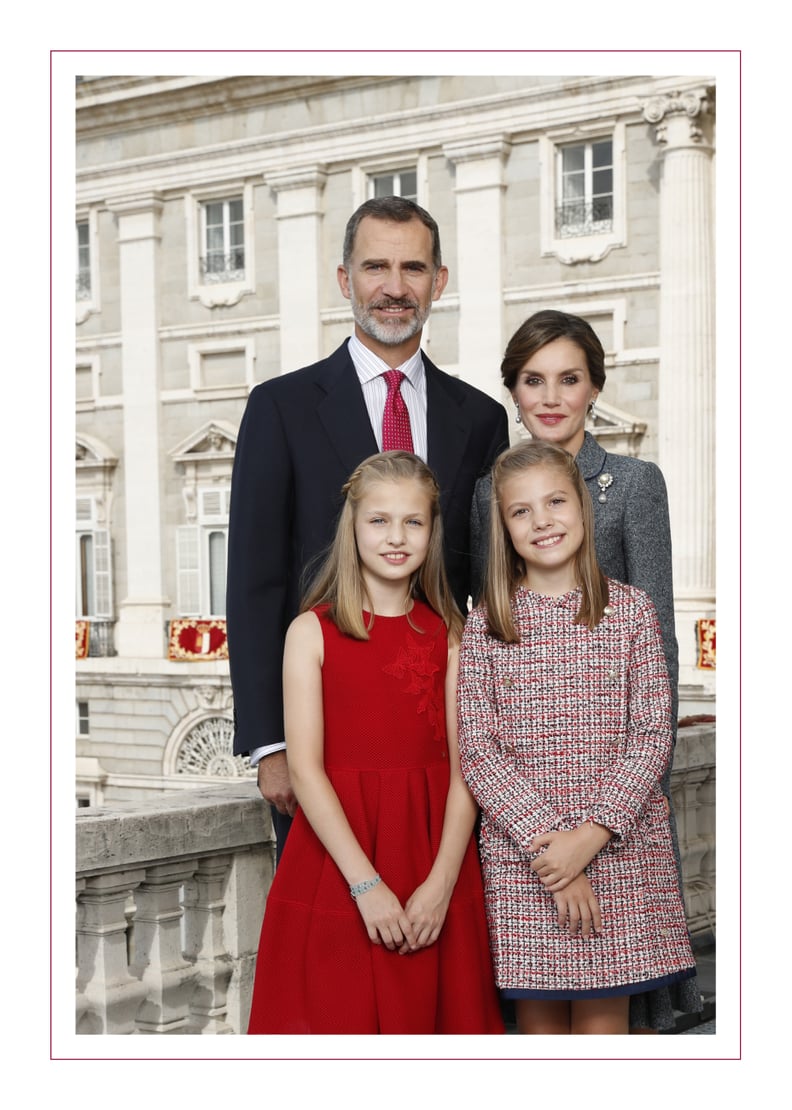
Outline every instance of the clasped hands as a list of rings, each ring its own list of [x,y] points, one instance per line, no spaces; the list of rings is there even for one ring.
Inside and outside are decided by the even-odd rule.
[[[429,946],[437,940],[444,922],[449,901],[434,884],[427,881],[420,885],[403,906],[391,889],[382,881],[373,888],[357,897],[356,902],[371,941],[375,944],[382,944],[391,951],[398,951],[400,955],[412,953]]]
[[[592,932],[600,932],[602,927],[600,907],[584,868],[611,837],[609,829],[595,823],[588,822],[573,830],[555,830],[534,838],[529,851],[541,853],[529,864],[544,886],[553,896],[558,912],[558,923],[561,928],[566,927],[571,935],[579,933],[586,938]]]

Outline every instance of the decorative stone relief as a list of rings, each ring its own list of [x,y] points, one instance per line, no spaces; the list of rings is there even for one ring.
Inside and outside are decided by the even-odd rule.
[[[205,777],[219,777],[223,778],[246,777],[253,774],[242,757],[233,755],[233,725],[230,719],[223,717],[209,717],[196,724],[184,738],[177,753],[175,770],[177,774]]]

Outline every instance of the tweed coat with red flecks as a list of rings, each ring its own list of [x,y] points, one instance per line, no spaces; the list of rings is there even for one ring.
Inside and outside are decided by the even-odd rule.
[[[695,966],[677,881],[671,837],[659,782],[672,749],[669,682],[658,621],[651,601],[643,591],[609,579],[609,606],[595,630],[574,623],[580,600],[579,589],[554,599],[519,588],[512,603],[520,643],[506,645],[488,635],[485,611],[479,606],[468,618],[461,645],[458,699],[460,756],[463,775],[482,809],[481,849],[490,936],[498,986],[542,992],[638,992],[643,984],[673,980]],[[530,868],[533,837],[553,829],[573,829],[589,818],[610,828],[614,837],[585,868],[603,913],[603,933],[588,938],[572,937],[558,925],[554,900]]]

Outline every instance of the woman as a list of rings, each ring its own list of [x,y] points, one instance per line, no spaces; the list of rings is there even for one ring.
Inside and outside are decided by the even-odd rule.
[[[672,695],[672,720],[676,722],[678,703],[678,653],[675,632],[670,526],[666,486],[660,470],[651,462],[607,453],[585,429],[585,422],[606,382],[602,344],[589,324],[580,317],[551,309],[532,314],[515,332],[507,346],[501,366],[502,379],[516,406],[516,421],[523,424],[533,438],[559,445],[574,456],[594,502],[596,555],[605,575],[646,591],[654,603],[661,630]],[[630,1023],[633,1032],[648,1032],[673,1026],[673,1009],[689,1012],[701,1011],[701,999],[695,977],[670,990],[665,988],[635,997],[631,1004]],[[471,526],[475,589],[482,583],[487,551],[491,483],[489,475],[478,482],[474,496]],[[682,878],[673,811],[670,816],[681,889]],[[670,764],[662,781],[663,793],[670,798]]]

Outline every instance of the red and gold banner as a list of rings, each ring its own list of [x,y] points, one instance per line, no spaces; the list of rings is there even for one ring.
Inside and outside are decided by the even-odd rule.
[[[87,620],[76,620],[76,659],[83,659],[88,657],[90,632],[90,622]]]
[[[168,650],[168,659],[174,661],[207,661],[228,659],[226,632],[226,623],[224,619],[207,620],[191,619],[177,619],[170,622]]]
[[[696,622],[697,648],[697,668],[702,669],[716,669],[716,620],[712,619],[701,619]]]

